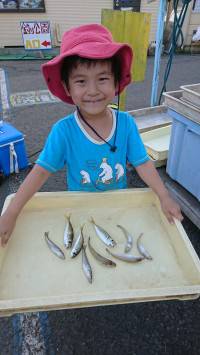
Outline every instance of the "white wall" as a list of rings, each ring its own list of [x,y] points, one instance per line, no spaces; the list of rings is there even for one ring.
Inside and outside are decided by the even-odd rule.
[[[20,25],[20,21],[38,21],[49,20],[51,25],[51,29],[53,33],[53,38],[54,36],[55,25],[59,24],[61,34],[66,30],[72,27],[80,24],[93,23],[101,23],[101,9],[105,8],[112,9],[113,7],[113,0],[74,0],[70,1],[66,0],[45,0],[46,13],[0,13],[0,47],[9,46],[22,46],[23,44],[21,33]]]

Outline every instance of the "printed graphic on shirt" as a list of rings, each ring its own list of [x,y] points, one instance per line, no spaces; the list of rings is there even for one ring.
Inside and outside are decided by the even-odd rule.
[[[89,170],[82,170],[80,171],[81,177],[81,185],[89,185],[91,184],[96,186],[100,184],[107,185],[115,184],[117,181],[117,183],[123,180],[124,178],[125,172],[124,168],[122,164],[118,163],[115,164],[114,169],[108,162],[108,158],[104,157],[99,166],[98,164],[95,160],[93,161],[86,161],[86,165],[88,169]],[[99,172],[100,173],[96,172],[97,176],[94,176],[94,170],[98,170]]]
[[[115,165],[116,173],[116,182],[123,179],[124,175],[124,169],[122,165],[118,163]]]
[[[113,172],[112,168],[107,162],[107,158],[103,158],[101,163],[100,168],[104,170],[99,174],[97,182],[101,182],[105,184],[111,184],[113,181]]]
[[[84,170],[81,170],[80,173],[82,176],[81,183],[84,184],[90,184],[91,182],[90,176],[88,172]]]

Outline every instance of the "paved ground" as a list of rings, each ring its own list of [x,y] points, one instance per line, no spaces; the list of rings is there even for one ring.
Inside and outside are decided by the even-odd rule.
[[[154,302],[125,305],[98,307],[82,309],[25,314],[0,318],[0,355],[21,354],[96,355],[112,355],[117,354],[122,355],[159,355],[163,354],[176,355],[182,355],[187,354],[196,355],[200,354],[200,341],[199,337],[200,317],[200,304],[198,299],[191,301],[172,301]],[[41,148],[51,126],[57,119],[72,111],[73,107],[58,103],[29,106],[11,107],[8,120],[26,135],[27,155],[32,155]],[[40,74],[39,61],[15,62],[0,62],[0,68],[4,68],[7,73],[7,88],[10,94],[35,90],[46,89],[45,84]],[[200,55],[181,55],[175,57],[171,74],[169,79],[168,90],[178,90],[180,85],[196,83],[200,82],[200,75],[199,71]],[[144,82],[131,85],[128,91],[127,110],[149,106],[150,101],[151,81],[153,70],[153,56],[148,61],[146,78]],[[2,207],[5,197],[10,193],[16,191],[27,172],[20,172],[19,177],[13,176],[2,182],[0,189],[0,207]],[[185,217],[183,225],[198,255],[200,256],[200,231]],[[65,189],[65,173],[63,171],[52,176],[42,189],[42,191],[57,191]],[[133,170],[128,175],[129,186],[144,186]],[[162,58],[162,71],[166,62],[166,58]],[[37,154],[29,160],[34,161]]]

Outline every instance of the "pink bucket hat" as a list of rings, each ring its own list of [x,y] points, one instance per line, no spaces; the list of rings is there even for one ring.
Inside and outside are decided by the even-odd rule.
[[[97,24],[89,24],[77,27],[65,32],[62,38],[60,54],[48,62],[42,65],[42,71],[48,87],[52,94],[59,98],[66,103],[74,104],[70,96],[68,96],[64,89],[61,79],[61,69],[64,58],[69,56],[76,55],[86,58],[93,59],[106,59],[115,55],[119,55],[121,66],[120,80],[119,84],[120,92],[131,82],[131,66],[133,54],[131,47],[127,44],[115,42],[114,41],[111,34],[104,26]]]

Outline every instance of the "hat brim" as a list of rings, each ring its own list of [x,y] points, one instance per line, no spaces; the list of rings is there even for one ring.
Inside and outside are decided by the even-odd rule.
[[[125,87],[131,82],[131,67],[133,54],[130,46],[122,43],[111,43],[107,44],[98,42],[96,43],[88,43],[84,43],[84,45],[80,44],[72,49],[61,54],[57,56],[53,59],[42,65],[42,71],[47,84],[48,88],[53,95],[57,97],[61,100],[65,102],[70,104],[74,104],[72,97],[68,96],[63,86],[61,76],[61,69],[64,58],[70,56],[77,55],[84,58],[99,59],[105,59],[110,58],[115,55],[117,55],[120,57],[121,67],[121,75],[119,84],[119,88],[118,93],[122,92]]]

